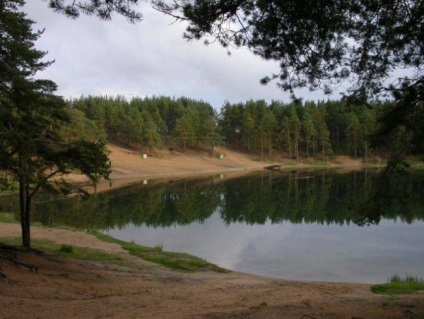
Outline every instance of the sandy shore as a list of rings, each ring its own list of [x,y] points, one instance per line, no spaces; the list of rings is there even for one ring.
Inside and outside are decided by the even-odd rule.
[[[6,318],[266,318],[358,318],[424,318],[424,294],[420,293],[393,297],[381,296],[371,293],[369,285],[313,282],[298,282],[279,280],[234,272],[226,273],[217,273],[210,271],[192,273],[168,270],[160,266],[154,265],[131,256],[118,245],[102,242],[87,233],[56,229],[34,228],[32,233],[34,238],[46,239],[70,245],[94,248],[113,253],[142,267],[141,270],[115,266],[109,266],[87,262],[80,262],[49,256],[40,256],[29,253],[18,253],[18,259],[38,267],[38,272],[33,272],[8,262],[2,263],[1,268],[7,279],[0,279],[0,318]],[[0,237],[10,237],[19,236],[20,230],[18,225],[10,224],[0,224]]]
[[[202,153],[196,152],[190,152],[184,153],[166,150],[158,151],[153,155],[148,155],[145,159],[139,151],[126,148],[117,145],[109,144],[107,149],[111,152],[109,156],[112,165],[111,181],[107,181],[100,182],[97,186],[97,191],[102,191],[110,189],[110,183],[112,182],[114,188],[120,187],[143,180],[162,179],[172,179],[184,177],[192,177],[216,174],[225,174],[226,177],[243,175],[253,171],[263,170],[263,168],[277,163],[270,161],[263,161],[250,157],[245,154],[223,148],[217,147],[214,156],[210,156],[207,152]],[[335,163],[329,164],[329,168],[333,167],[343,172],[362,169],[364,165],[361,159],[352,159],[345,156],[339,156]],[[72,174],[67,177],[70,181],[82,183],[88,181],[85,177],[81,175]],[[300,162],[296,164],[297,167],[307,169],[309,165]],[[277,164],[281,164],[285,161],[278,161]]]
[[[0,278],[0,318],[294,318],[298,319],[325,318],[424,318],[424,293],[392,297],[381,296],[371,293],[369,285],[357,284],[311,282],[297,282],[273,279],[235,272],[219,273],[208,271],[193,273],[169,270],[131,256],[118,245],[100,241],[89,233],[64,230],[32,227],[32,238],[46,239],[62,244],[94,248],[115,254],[140,266],[141,270],[137,269],[68,260],[52,256],[40,256],[29,253],[18,253],[18,259],[38,267],[38,272],[33,272],[8,262],[1,262],[1,271],[7,278]],[[163,153],[145,160],[137,152],[111,145],[112,177],[118,186],[135,180],[230,172],[234,173],[260,169],[270,163],[254,161],[241,154],[222,150],[224,158]],[[19,225],[0,223],[0,238],[21,236]],[[84,181],[77,175],[71,177],[76,181]]]

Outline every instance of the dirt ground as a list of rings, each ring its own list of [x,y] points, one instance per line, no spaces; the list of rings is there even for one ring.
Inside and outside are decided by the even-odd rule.
[[[270,318],[294,318],[298,319],[337,318],[357,319],[382,318],[424,318],[424,293],[391,297],[372,294],[369,285],[336,283],[286,281],[235,272],[219,273],[208,271],[193,273],[169,270],[131,256],[118,245],[99,241],[89,233],[64,230],[32,227],[32,237],[47,239],[63,244],[99,249],[114,253],[140,266],[141,270],[137,269],[70,260],[57,257],[20,252],[17,259],[38,267],[37,273],[8,262],[1,262],[0,269],[7,278],[0,278],[0,318],[38,318],[42,319],[55,318]],[[203,156],[175,155],[171,153],[145,159],[135,152],[111,145],[113,170],[112,178],[121,185],[134,180],[210,173],[234,173],[257,169],[270,164],[253,161],[238,153],[225,151],[224,160]],[[0,223],[0,238],[20,236],[19,225]],[[74,180],[81,181],[81,177],[73,176]]]

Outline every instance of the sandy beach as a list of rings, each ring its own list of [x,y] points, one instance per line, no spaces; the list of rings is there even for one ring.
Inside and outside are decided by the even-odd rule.
[[[142,260],[130,255],[118,245],[101,241],[89,233],[67,230],[32,227],[32,238],[50,240],[62,244],[93,248],[116,254],[140,267],[134,268],[71,260],[49,255],[38,255],[31,252],[18,252],[18,260],[35,265],[39,270],[35,272],[8,262],[1,262],[0,269],[7,278],[0,278],[0,318],[195,318],[344,318],[348,319],[371,318],[424,318],[424,296],[422,292],[391,297],[373,294],[370,290],[370,285],[349,283],[297,282],[263,277],[236,272],[218,273],[211,271],[192,272],[175,271]],[[219,173],[235,174],[261,169],[271,163],[252,160],[243,154],[218,148],[223,157],[194,154],[176,154],[168,150],[145,159],[136,150],[129,150],[115,145],[111,146],[112,176],[116,187],[142,179],[168,178]],[[20,237],[20,225],[0,223],[0,238]],[[72,180],[79,182],[85,181],[79,175],[73,175]],[[356,169],[361,162],[351,161],[351,169]]]

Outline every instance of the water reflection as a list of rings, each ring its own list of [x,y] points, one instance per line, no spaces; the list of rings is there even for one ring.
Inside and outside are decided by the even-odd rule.
[[[85,199],[76,198],[51,201],[51,198],[34,205],[34,219],[48,225],[59,223],[82,228],[93,228],[103,230],[113,228],[120,228],[130,224],[138,226],[145,225],[151,227],[169,227],[173,225],[188,225],[195,222],[201,223],[208,219],[214,212],[218,212],[225,224],[240,223],[252,224],[281,223],[287,221],[294,224],[329,224],[348,225],[352,223],[360,225],[369,224],[378,224],[381,219],[399,220],[410,223],[424,218],[424,199],[423,176],[419,174],[394,176],[389,179],[382,181],[378,175],[367,172],[358,172],[350,174],[337,174],[328,171],[316,172],[302,172],[297,171],[285,173],[259,173],[241,178],[224,181],[211,177],[206,179],[189,181],[180,181],[148,186],[143,184],[134,185]]]
[[[40,198],[34,209],[34,219],[46,225],[63,224],[81,228],[92,228],[102,230],[118,238],[152,246],[161,244],[168,250],[188,252],[205,258],[226,268],[269,276],[291,279],[368,282],[382,282],[395,273],[424,276],[424,202],[423,175],[418,173],[387,176],[383,180],[379,175],[368,171],[340,175],[330,171],[310,172],[293,171],[285,173],[264,172],[226,181],[212,177],[200,180],[180,181],[154,185],[134,185],[85,199],[76,198],[66,199]]]

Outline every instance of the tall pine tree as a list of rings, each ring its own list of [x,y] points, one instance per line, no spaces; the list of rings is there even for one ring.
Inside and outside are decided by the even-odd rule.
[[[91,182],[96,183],[103,177],[108,177],[109,172],[108,160],[103,143],[81,140],[64,141],[59,133],[61,127],[68,124],[70,120],[66,105],[61,97],[54,95],[56,84],[48,80],[33,79],[35,74],[49,66],[52,62],[42,62],[45,53],[34,48],[34,43],[40,36],[42,32],[36,32],[32,30],[33,21],[29,20],[19,9],[24,5],[24,0],[2,0],[0,4],[0,155],[0,169],[4,182],[18,183],[19,187],[20,213],[23,247],[30,248],[31,242],[30,230],[31,212],[31,204],[34,195],[41,189],[51,191],[58,190],[69,191],[71,186],[62,178],[72,170],[78,169],[89,178]]]

